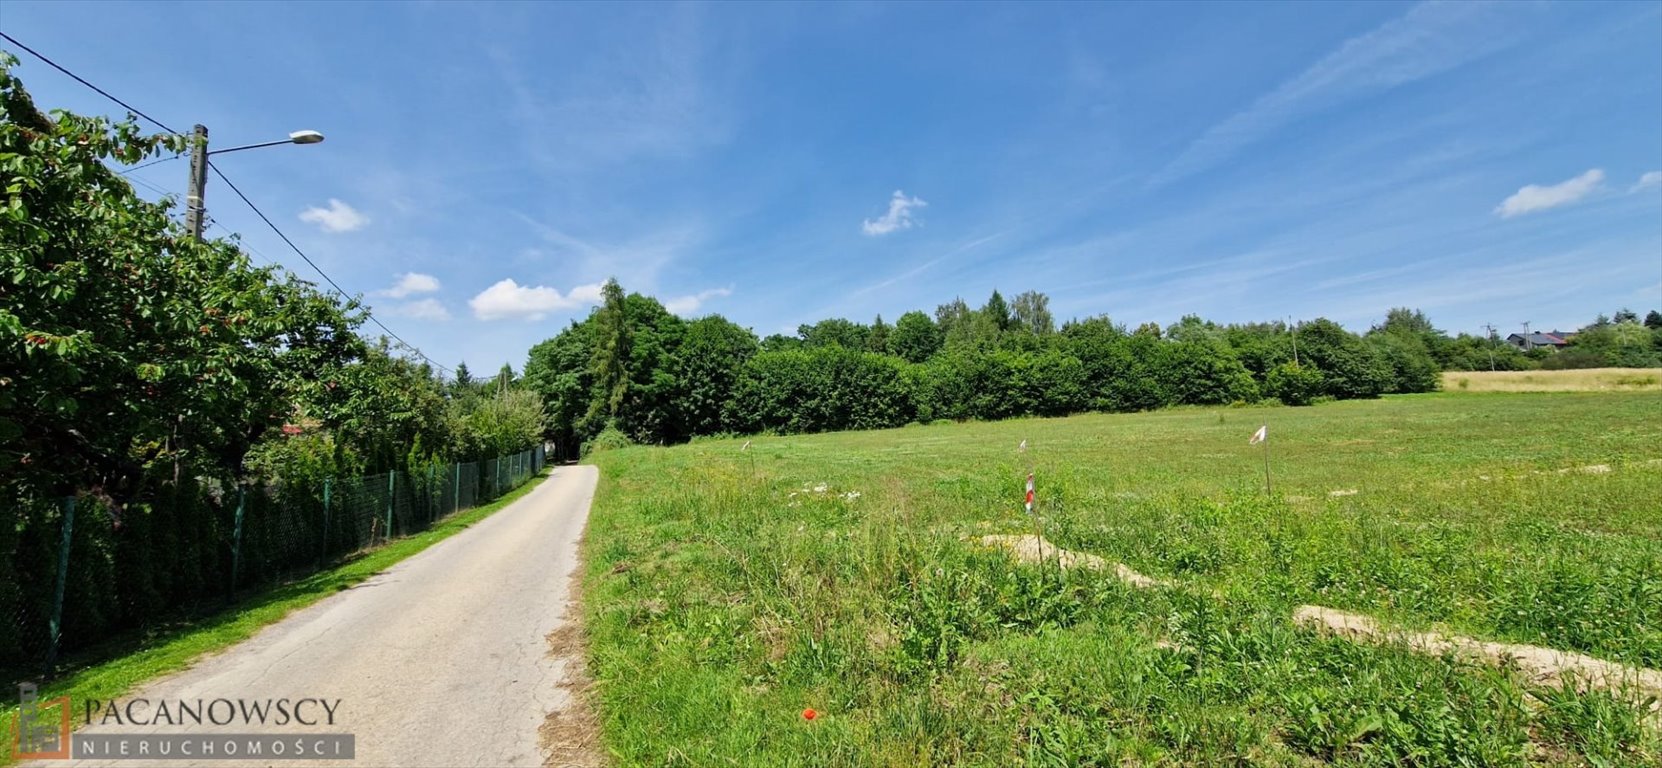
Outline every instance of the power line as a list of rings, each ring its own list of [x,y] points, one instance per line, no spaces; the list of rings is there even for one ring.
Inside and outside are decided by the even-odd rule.
[[[176,195],[176,193],[170,191],[162,188],[144,179],[137,177],[131,177],[129,181],[135,182],[165,197]]]
[[[149,162],[116,171],[120,175],[126,175],[138,170],[169,161],[180,159],[184,155],[173,155],[175,156],[160,158]]]
[[[343,297],[351,295],[337,284],[314,262],[221,171],[210,162],[209,166],[266,225]],[[179,132],[109,93],[5,33],[0,31],[1,37],[90,89],[170,133],[178,134]],[[431,359],[418,348],[404,340],[366,309],[365,316],[383,331],[429,364],[441,371],[451,373],[449,368]],[[126,173],[166,160],[176,159],[176,156],[133,167],[121,173]],[[162,194],[171,194],[134,176],[133,179]]]
[[[321,276],[331,286],[344,297],[352,295],[343,289],[314,262],[249,198],[215,165],[210,162],[209,166],[214,172],[272,231]],[[366,311],[366,316],[386,333],[423,360],[441,371],[449,373],[450,369],[426,356],[421,350],[400,337],[371,313]]]
[[[54,68],[66,75],[126,109],[131,113],[143,118],[170,133],[178,134],[179,132],[138,109],[119,99],[17,40],[8,34],[0,31],[0,36]]]

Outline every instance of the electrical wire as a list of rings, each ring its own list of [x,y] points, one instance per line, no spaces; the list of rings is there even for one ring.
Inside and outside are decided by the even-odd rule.
[[[126,175],[138,170],[169,161],[180,159],[184,155],[175,155],[170,157],[165,157],[150,161],[139,165],[117,170],[118,175]]]
[[[8,34],[0,31],[0,36],[54,68],[66,75],[126,109],[131,113],[143,118],[170,133],[178,134],[179,132],[136,108],[119,99],[17,40]]]
[[[343,289],[320,267],[314,262],[249,198],[214,164],[210,162],[209,166],[220,179],[286,244],[321,276],[331,286],[344,297],[352,295]],[[449,373],[449,368],[431,359],[418,348],[404,340],[372,314],[366,311],[366,316],[383,331],[429,364],[441,371]]]
[[[171,133],[179,132],[109,93],[5,33],[0,31],[0,37],[34,56],[55,69],[136,115]],[[209,166],[266,225],[343,297],[352,295],[343,289],[314,262],[221,171],[210,162]],[[418,348],[403,339],[366,309],[365,316],[389,336],[426,362],[442,372],[450,373],[451,369],[433,360]],[[133,180],[163,195],[171,194],[134,176]],[[134,171],[163,160],[157,160],[122,172]]]
[[[177,195],[175,193],[162,188],[144,179],[137,177],[131,177],[128,180],[139,184],[165,197]]]

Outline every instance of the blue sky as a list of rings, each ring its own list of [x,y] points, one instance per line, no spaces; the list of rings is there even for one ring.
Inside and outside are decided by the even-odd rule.
[[[716,311],[765,335],[834,315],[870,322],[962,297],[977,305],[992,291],[1045,290],[1059,318],[1105,314],[1132,325],[1195,313],[1221,322],[1328,316],[1361,331],[1395,305],[1422,307],[1445,330],[1574,328],[1601,312],[1662,308],[1662,6],[1654,3],[1060,5],[232,4],[13,3],[0,5],[0,28],[175,128],[204,122],[220,147],[319,129],[327,142],[222,155],[218,165],[346,289],[363,293],[390,327],[439,361],[490,371],[585,313],[608,275],[690,316]],[[214,178],[207,193],[215,233],[240,232],[249,248],[310,278],[312,274]],[[43,106],[110,114],[110,103],[25,55],[20,73]],[[162,191],[183,192],[187,164],[175,160],[132,174]]]

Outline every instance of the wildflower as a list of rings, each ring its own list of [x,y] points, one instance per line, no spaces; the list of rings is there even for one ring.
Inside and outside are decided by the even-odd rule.
[[[812,708],[807,708],[802,711],[802,716],[805,720],[812,721],[817,717],[818,713]]]

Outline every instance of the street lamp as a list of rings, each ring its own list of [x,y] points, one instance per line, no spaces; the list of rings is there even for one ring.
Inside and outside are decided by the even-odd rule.
[[[324,141],[323,133],[311,130],[302,130],[291,133],[288,139],[259,143],[214,150],[207,150],[208,130],[204,125],[193,126],[189,192],[187,196],[187,209],[186,224],[195,238],[201,240],[204,227],[204,198],[209,156],[250,149],[287,144],[315,144]]]

